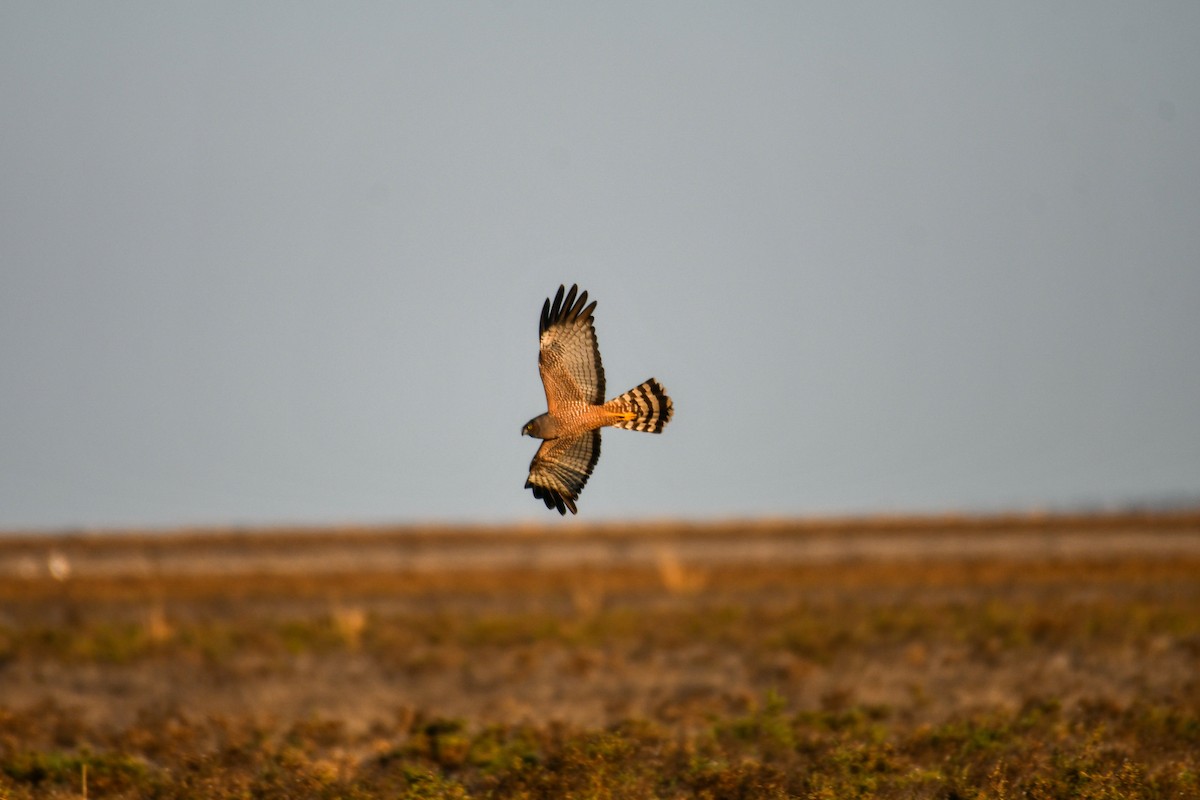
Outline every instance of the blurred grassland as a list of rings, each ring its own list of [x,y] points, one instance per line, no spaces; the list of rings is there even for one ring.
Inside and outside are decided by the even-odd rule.
[[[410,537],[359,531],[28,537],[0,539],[0,559],[59,558],[71,568],[30,570],[0,583],[0,798],[91,797],[587,797],[1200,798],[1200,551],[1200,514],[905,520],[588,528],[549,535],[527,531],[417,531]],[[243,569],[230,560],[252,550],[295,555],[307,547],[322,553],[323,570]],[[333,551],[361,552],[394,540],[396,549],[421,554],[407,570],[337,559]],[[793,543],[840,542],[846,550],[813,564]],[[912,543],[901,558],[881,558],[855,545],[880,541]],[[983,554],[954,548],[974,536],[1012,545]],[[163,567],[182,550],[207,568],[172,572]],[[513,546],[491,566],[466,554]],[[124,574],[103,553],[134,554]],[[1094,547],[1058,546],[1074,535]],[[102,568],[87,572],[87,548]],[[761,545],[764,558],[737,557]],[[283,557],[240,563],[283,564]]]

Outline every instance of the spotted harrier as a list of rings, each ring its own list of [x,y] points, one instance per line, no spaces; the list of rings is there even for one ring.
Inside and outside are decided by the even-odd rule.
[[[521,433],[544,440],[533,458],[525,487],[532,490],[534,497],[562,514],[577,513],[576,502],[600,455],[600,428],[607,426],[660,434],[673,415],[673,402],[653,377],[610,402],[604,402],[605,380],[592,317],[597,302],[587,303],[587,291],[578,294],[574,284],[568,292],[561,285],[552,303],[548,297],[543,306],[539,325],[540,341],[539,368],[547,400],[547,411],[524,425]]]

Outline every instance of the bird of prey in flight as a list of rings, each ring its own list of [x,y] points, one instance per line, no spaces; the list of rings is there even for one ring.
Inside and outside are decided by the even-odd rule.
[[[576,502],[600,455],[600,429],[607,426],[660,434],[673,415],[673,403],[661,385],[652,378],[609,402],[604,402],[605,380],[592,317],[597,302],[587,303],[587,291],[579,293],[575,284],[567,291],[561,285],[552,301],[547,297],[542,309],[539,327],[540,340],[539,369],[547,400],[547,411],[524,424],[521,433],[543,440],[532,461],[525,487],[532,490],[534,497],[562,514],[577,513]]]

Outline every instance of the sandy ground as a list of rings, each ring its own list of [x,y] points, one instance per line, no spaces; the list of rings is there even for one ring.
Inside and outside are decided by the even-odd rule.
[[[1045,608],[1049,619],[1098,602],[1200,609],[1200,514],[1156,517],[777,523],[521,530],[303,531],[11,536],[0,539],[0,579],[6,587],[0,631],[70,628],[108,619],[132,619],[168,642],[184,620],[332,618],[349,625],[402,626],[423,615],[548,615],[580,630],[614,612],[660,616],[665,624],[734,608],[778,615],[845,614],[849,626],[868,609],[962,608],[985,615],[994,607]],[[1033,697],[1126,705],[1148,696],[1200,703],[1200,643],[1191,634],[1120,637],[1092,648],[1052,637],[1018,645],[946,634],[868,639],[820,655],[758,645],[753,633],[726,641],[668,630],[602,638],[550,636],[495,643],[429,636],[426,629],[397,651],[343,646],[288,653],[245,647],[214,660],[177,647],[127,662],[51,657],[0,648],[0,707],[25,708],[48,702],[75,709],[90,722],[126,726],[141,713],[246,716],[272,720],[337,719],[352,732],[417,713],[465,719],[477,724],[557,721],[596,727],[637,716],[683,727],[701,726],[713,716],[744,712],[771,690],[799,709],[883,705],[920,723],[975,709],[1019,707]],[[270,584],[270,576],[290,576],[301,582]],[[222,580],[235,589],[221,598]]]
[[[241,656],[219,666],[175,661],[121,665],[12,662],[4,667],[0,706],[25,708],[49,701],[78,710],[88,722],[127,726],[142,712],[235,717],[246,715],[285,723],[306,718],[338,719],[353,733],[411,713],[465,719],[479,724],[558,721],[592,727],[640,717],[696,728],[714,716],[744,713],[769,689],[786,697],[792,707],[813,709],[859,705],[888,707],[919,720],[941,721],[953,714],[992,708],[1017,709],[1031,697],[1055,698],[1065,704],[1098,699],[1125,707],[1141,694],[1165,699],[1186,691],[1196,703],[1196,650],[1165,640],[1143,651],[1095,654],[1055,649],[981,658],[964,647],[913,644],[840,657],[825,666],[788,653],[764,660],[709,646],[675,647],[653,652],[556,646],[539,646],[475,651],[429,650],[427,667],[417,670],[392,668],[362,653],[306,654],[286,659]]]
[[[1162,515],[1117,515],[1097,517],[1014,517],[731,522],[706,525],[664,524],[544,527],[348,529],[65,533],[56,535],[0,534],[0,578],[222,575],[313,574],[530,568],[551,569],[585,565],[609,568],[654,564],[673,558],[682,564],[839,564],[878,560],[891,563],[996,559],[1038,562],[1050,559],[1097,559],[1127,556],[1167,558],[1200,554],[1200,512]]]

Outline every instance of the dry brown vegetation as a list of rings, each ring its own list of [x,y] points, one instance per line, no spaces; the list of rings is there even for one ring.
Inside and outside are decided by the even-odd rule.
[[[0,798],[89,797],[1148,797],[1200,797],[1200,514],[584,527],[528,530],[304,531],[9,536],[0,542]]]

